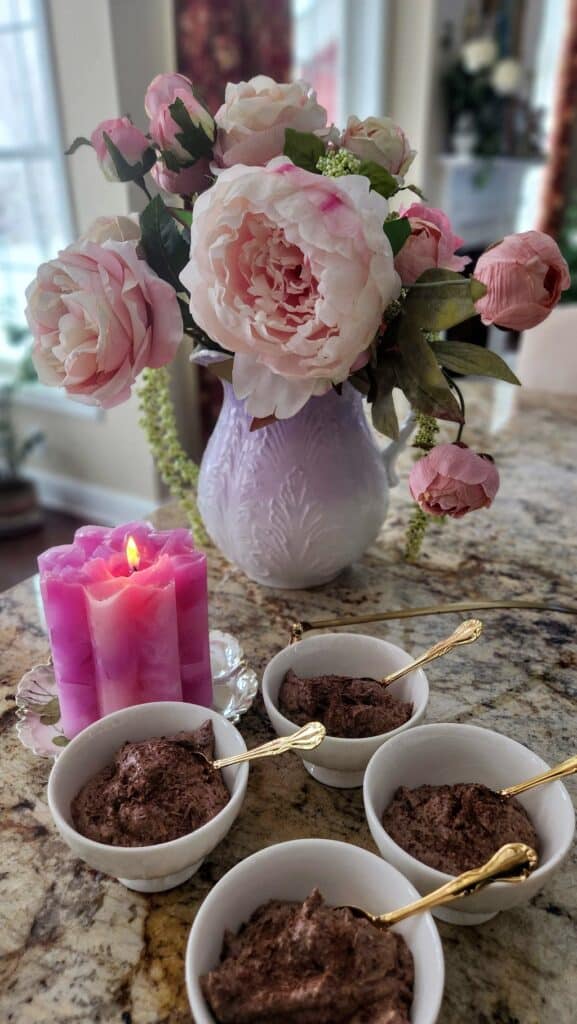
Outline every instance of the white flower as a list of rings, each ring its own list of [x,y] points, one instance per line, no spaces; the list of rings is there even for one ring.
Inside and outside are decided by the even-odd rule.
[[[416,154],[411,148],[408,138],[400,127],[390,117],[369,117],[362,121],[355,116],[350,116],[343,139],[343,146],[363,161],[372,161],[384,167],[392,174],[402,177],[406,173]]]
[[[522,76],[522,67],[519,61],[513,58],[506,58],[499,61],[492,70],[491,79],[491,83],[495,91],[502,96],[513,96],[518,90]]]
[[[461,52],[461,60],[466,71],[471,74],[475,74],[491,66],[497,58],[498,50],[495,40],[490,37],[477,37],[466,42],[463,46]]]

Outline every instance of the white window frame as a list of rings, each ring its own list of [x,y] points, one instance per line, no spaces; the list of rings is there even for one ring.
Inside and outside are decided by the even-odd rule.
[[[31,0],[33,11],[32,19],[15,19],[0,26],[0,34],[10,34],[30,28],[36,30],[38,51],[40,58],[42,83],[46,97],[47,127],[47,143],[13,147],[0,147],[0,160],[19,159],[25,162],[34,159],[49,159],[53,164],[57,176],[62,182],[58,197],[59,205],[58,215],[61,227],[63,245],[69,243],[77,236],[62,127],[60,105],[56,84],[54,52],[45,0]],[[74,417],[98,419],[103,415],[99,409],[71,402],[61,391],[36,382],[28,382],[19,386],[13,400],[17,405],[30,408],[57,411]],[[0,382],[13,380],[14,371],[22,358],[21,349],[3,344],[0,336]],[[45,259],[53,258],[57,254],[46,251]],[[0,260],[0,273],[5,266]]]

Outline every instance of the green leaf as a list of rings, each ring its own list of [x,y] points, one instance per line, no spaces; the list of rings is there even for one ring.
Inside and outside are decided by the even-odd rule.
[[[476,302],[487,294],[487,287],[480,281],[473,277],[469,279],[471,287],[471,296],[474,302]]]
[[[459,341],[436,340],[431,343],[435,357],[440,365],[451,371],[463,374],[473,374],[496,378],[517,385],[521,383],[505,362],[498,354],[476,345]]]
[[[321,139],[312,133],[303,133],[287,127],[285,135],[284,153],[295,165],[314,173],[320,173],[317,167],[318,159],[325,154],[325,146]]]
[[[405,307],[406,312],[414,322],[418,322],[423,331],[440,331],[448,329],[476,315],[474,302],[479,295],[479,289],[484,287],[472,278],[467,278],[456,272],[439,268],[433,268],[426,271],[409,290]]]
[[[80,147],[84,146],[88,146],[92,148],[92,144],[90,140],[85,137],[79,136],[74,139],[74,140],[70,146],[65,152],[65,155],[73,155]]]
[[[405,316],[401,316],[397,336],[400,355],[396,369],[397,381],[412,406],[417,410],[433,417],[459,423],[463,420],[459,404],[448,384],[426,339],[419,327]]]
[[[177,140],[196,162],[199,158],[212,156],[214,141],[214,121],[213,125],[213,140],[209,138],[203,127],[194,123],[186,106],[180,97],[168,106],[170,114],[175,123],[182,129],[176,136]]]
[[[155,151],[152,147],[148,147],[144,152],[141,161],[134,164],[129,164],[125,159],[121,152],[113,142],[107,132],[103,132],[102,135],[115,168],[119,181],[126,182],[130,181],[143,184],[144,175],[151,169],[157,159]]]
[[[371,407],[372,420],[373,424],[378,431],[393,440],[398,440],[399,436],[399,427],[398,420],[394,405],[392,390],[379,390],[376,398]]]
[[[459,404],[449,386],[422,329],[420,303],[415,301],[411,307],[410,293],[398,317],[390,324],[378,349],[378,365],[376,371],[378,379],[384,371],[394,375],[394,384],[402,390],[414,409],[436,418],[462,422],[462,416]]]
[[[176,292],[184,290],[179,275],[189,259],[188,245],[180,231],[169,209],[158,194],[140,214],[141,244],[147,262],[159,276],[173,286]]]
[[[395,219],[385,221],[383,227],[384,231],[388,238],[394,255],[398,253],[411,233],[410,223],[407,217],[400,217]]]
[[[169,210],[172,217],[189,229],[192,223],[193,211],[181,208],[169,207]]]
[[[177,295],[185,333],[191,337],[202,347],[222,351],[221,347],[206,335],[193,319],[188,306],[188,297],[179,276],[189,258],[189,244],[181,232],[173,215],[175,212],[186,213],[167,206],[160,196],[156,196],[140,215],[141,239],[140,244],[147,263],[159,276],[173,287]]]
[[[161,150],[161,157],[168,170],[175,172],[179,172],[183,166],[181,161],[169,150]]]
[[[371,188],[376,191],[385,198],[389,198],[394,195],[399,191],[399,184],[395,177],[382,166],[372,161],[363,161],[357,173],[368,178],[371,184]]]

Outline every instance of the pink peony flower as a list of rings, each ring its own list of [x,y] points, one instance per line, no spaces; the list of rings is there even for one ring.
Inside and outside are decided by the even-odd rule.
[[[463,244],[463,239],[453,234],[449,218],[439,209],[431,208],[416,202],[400,214],[410,220],[411,234],[407,239],[395,259],[395,265],[404,286],[412,284],[427,270],[436,267],[458,271],[462,270],[470,261],[469,257],[460,257],[455,255],[455,250]]]
[[[107,241],[100,245],[88,240],[68,246],[57,258],[40,266],[36,277],[27,290],[27,317],[34,339],[32,358],[40,380],[46,384],[63,386],[69,396],[85,403],[109,408],[127,399],[137,376],[146,367],[161,367],[172,359],[182,338],[183,324],[174,289],[155,274],[144,261],[138,259],[135,241]]]
[[[151,176],[160,189],[168,193],[187,196],[203,191],[210,185],[213,179],[211,173],[208,159],[202,158],[191,165],[176,171],[170,171],[162,161],[158,160],[151,170]]]
[[[535,326],[544,320],[559,301],[562,291],[570,286],[570,277],[567,264],[556,242],[549,236],[536,230],[508,236],[482,254],[475,267],[475,277],[487,287],[487,294],[476,303],[476,308],[484,324],[496,323],[501,327],[517,331],[525,330]]]
[[[133,165],[141,162],[144,154],[150,147],[150,142],[142,132],[134,126],[129,118],[127,116],[101,121],[92,133],[90,141],[96,153],[98,161],[103,172],[109,180],[119,180],[113,161],[105,142],[104,133],[106,133],[128,164]]]
[[[437,516],[447,515],[458,518],[476,509],[490,507],[499,487],[499,474],[491,458],[474,452],[465,445],[448,443],[436,446],[429,453],[414,464],[409,477],[409,488],[414,499],[426,513]]]
[[[386,201],[369,187],[369,180],[359,174],[333,179],[308,172],[292,164],[286,157],[277,157],[263,169],[239,165],[222,172],[213,187],[196,201],[191,232],[191,260],[180,276],[190,293],[190,309],[195,320],[218,345],[235,354],[232,383],[238,398],[247,398],[246,410],[255,417],[294,415],[312,395],[325,393],[332,384],[345,380],[359,357],[373,341],[386,305],[400,293],[400,281],[394,267],[392,251],[382,228],[388,209]]]
[[[313,132],[326,126],[327,111],[316,102],[316,94],[308,83],[301,81],[281,85],[265,75],[258,75],[247,82],[227,83],[225,93],[225,101],[214,116],[217,126],[217,141],[214,153],[218,166],[227,167],[240,163],[253,166],[266,164],[270,159],[283,153],[285,141],[285,131],[287,127],[303,132]]]
[[[411,148],[407,137],[401,128],[390,117],[369,117],[361,121],[355,116],[350,116],[348,121],[342,144],[347,149],[363,161],[372,161],[384,167],[393,175],[404,176],[416,154]]]
[[[182,74],[172,73],[157,75],[149,85],[145,97],[145,110],[150,119],[149,130],[152,138],[161,150],[168,152],[185,164],[198,155],[187,151],[177,137],[183,130],[173,119],[169,108],[177,99],[181,99],[194,125],[202,130],[211,144],[215,139],[215,125],[211,115],[194,96],[192,82]]]

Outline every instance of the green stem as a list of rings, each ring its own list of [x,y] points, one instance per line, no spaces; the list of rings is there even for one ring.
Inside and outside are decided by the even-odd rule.
[[[460,388],[456,383],[455,380],[443,371],[446,379],[450,387],[456,393],[459,403],[462,417],[462,421],[459,425],[458,434],[457,433],[456,443],[460,442],[465,425],[466,415],[466,410],[464,397]]]
[[[147,197],[149,201],[152,199],[152,196],[148,189],[143,177],[141,178],[135,179],[135,183],[143,190]]]

